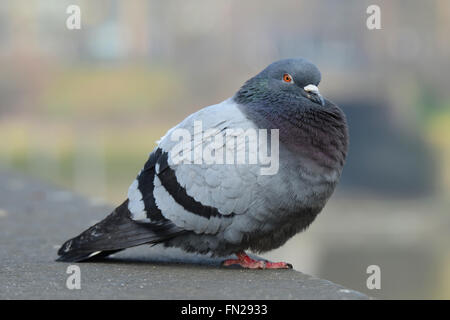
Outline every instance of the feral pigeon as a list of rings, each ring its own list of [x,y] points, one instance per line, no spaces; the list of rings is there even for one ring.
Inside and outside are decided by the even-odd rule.
[[[291,268],[290,264],[283,262],[271,262],[248,257],[246,250],[260,253],[280,247],[291,237],[307,228],[322,209],[338,183],[346,157],[348,144],[348,130],[344,114],[335,104],[321,96],[318,86],[322,76],[317,67],[304,58],[278,60],[247,81],[231,98],[193,113],[169,131],[160,140],[142,169],[130,186],[127,199],[103,220],[67,242],[58,251],[59,261],[83,261],[106,256],[127,248],[144,244],[162,244],[167,247],[178,247],[185,251],[221,257],[235,254],[237,258],[223,261],[225,266],[236,264],[246,268]]]

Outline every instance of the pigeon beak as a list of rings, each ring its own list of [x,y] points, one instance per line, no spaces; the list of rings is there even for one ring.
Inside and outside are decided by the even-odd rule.
[[[324,106],[324,100],[320,93],[318,88],[316,85],[310,84],[306,86],[305,85],[304,90],[307,92],[310,99]]]

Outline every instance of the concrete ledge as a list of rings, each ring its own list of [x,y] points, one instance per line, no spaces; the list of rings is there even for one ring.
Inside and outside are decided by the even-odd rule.
[[[50,186],[44,183],[16,174],[0,171],[0,299],[369,299],[366,295],[343,287],[326,280],[315,278],[294,270],[248,270],[222,268],[219,263],[223,260],[184,253],[176,249],[166,250],[158,246],[150,248],[146,246],[130,249],[102,261],[93,263],[77,263],[81,270],[81,290],[69,290],[66,286],[68,263],[60,263],[54,262],[57,250],[64,241],[80,232],[109,213],[113,207]]]

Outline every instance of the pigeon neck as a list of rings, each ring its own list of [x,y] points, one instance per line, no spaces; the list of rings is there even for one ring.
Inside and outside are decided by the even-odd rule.
[[[333,169],[341,169],[344,163],[346,157],[348,142],[348,135],[345,117],[341,110],[330,101],[326,101],[324,107],[319,107],[309,104],[305,105],[300,102],[290,101],[265,102],[257,101],[251,101],[247,103],[241,103],[235,100],[242,111],[247,117],[251,121],[259,128],[264,129],[279,129],[279,133],[280,143],[295,155],[299,155],[309,158],[322,167]]]

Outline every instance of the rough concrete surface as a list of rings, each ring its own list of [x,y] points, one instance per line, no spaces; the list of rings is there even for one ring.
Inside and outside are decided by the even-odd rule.
[[[70,290],[66,287],[68,263],[55,262],[57,249],[65,240],[78,234],[86,228],[105,217],[111,211],[112,207],[48,185],[39,181],[14,173],[0,172],[0,299],[369,299],[366,295],[343,287],[326,280],[315,278],[294,270],[246,270],[235,268],[230,269],[219,266],[221,259],[212,259],[207,257],[183,253],[179,250],[145,246],[129,249],[103,261],[92,263],[77,263],[81,271],[81,289]]]

